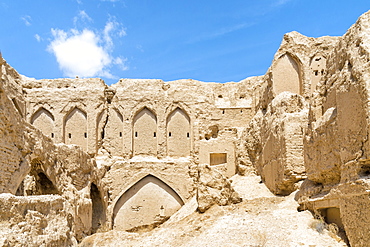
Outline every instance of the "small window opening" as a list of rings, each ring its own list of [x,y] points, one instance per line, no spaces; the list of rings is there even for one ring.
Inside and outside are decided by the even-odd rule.
[[[153,136],[156,137],[156,132],[154,132]]]
[[[222,110],[222,114],[225,114],[225,110]]]
[[[119,132],[119,136],[122,137],[122,132]]]
[[[322,70],[321,73],[321,75],[324,75],[324,70]]]
[[[170,133],[169,131],[169,137],[173,136],[172,135],[171,131]]]
[[[218,95],[218,98],[223,98],[223,96],[222,95]]]
[[[135,137],[138,137],[138,132],[135,132]]]
[[[316,69],[314,72],[315,76],[318,76],[318,71]]]
[[[240,110],[240,113],[243,113],[243,110]]]
[[[71,138],[71,133],[70,134],[69,132],[68,137]]]
[[[190,133],[188,131],[187,133],[187,138],[189,138],[190,137]]]
[[[51,138],[54,138],[54,133],[51,133]]]
[[[87,137],[87,133],[85,131],[84,136],[86,139]]]

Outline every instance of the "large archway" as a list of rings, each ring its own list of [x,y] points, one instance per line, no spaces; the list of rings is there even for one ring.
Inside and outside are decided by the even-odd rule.
[[[147,175],[127,190],[117,201],[113,211],[113,223],[114,229],[121,230],[128,230],[143,226],[147,226],[160,223],[167,219],[185,204],[183,201],[175,191],[165,183],[156,177],[151,175]]]
[[[32,124],[37,128],[46,136],[53,138],[55,137],[54,130],[54,117],[49,111],[44,108],[40,108],[32,115],[31,120],[31,124]]]
[[[152,155],[157,156],[157,119],[155,114],[146,107],[139,112],[135,115],[133,123],[133,151],[134,155]]]
[[[179,157],[185,157],[190,155],[191,144],[190,141],[191,140],[190,135],[190,119],[188,115],[184,111],[177,107],[167,118],[167,147],[168,153],[167,151],[168,156]]]

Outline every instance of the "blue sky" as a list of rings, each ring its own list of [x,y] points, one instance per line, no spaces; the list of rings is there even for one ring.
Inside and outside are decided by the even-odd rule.
[[[155,78],[167,81],[179,79],[193,79],[210,82],[239,81],[250,76],[263,75],[269,67],[274,55],[280,44],[284,33],[297,31],[307,36],[316,37],[327,35],[335,36],[343,35],[362,13],[368,11],[370,4],[368,0],[345,1],[339,0],[231,0],[227,1],[209,0],[74,0],[0,0],[0,49],[5,59],[21,74],[38,79],[68,77],[100,77],[110,84],[117,82],[121,78]]]

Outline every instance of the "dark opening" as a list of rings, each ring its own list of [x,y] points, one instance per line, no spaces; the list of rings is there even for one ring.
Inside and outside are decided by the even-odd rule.
[[[138,132],[135,132],[135,137],[138,137]]]
[[[71,133],[70,134],[69,132],[68,137],[71,138]]]
[[[43,172],[41,172],[37,174],[36,183],[38,184],[36,185],[37,189],[39,192],[38,194],[44,195],[51,194],[59,194],[58,190],[57,189],[49,179]]]
[[[170,131],[169,133],[169,137],[171,137],[172,133]]]
[[[51,138],[54,138],[54,133],[51,133]]]
[[[122,137],[122,132],[119,132],[119,136]]]
[[[84,136],[86,139],[87,137],[87,133],[85,131]]]
[[[190,133],[188,131],[187,135],[188,139],[190,137]]]
[[[315,76],[318,76],[318,71],[316,69],[314,72]]]
[[[97,230],[103,225],[105,220],[104,217],[104,208],[101,196],[99,190],[96,185],[92,182],[91,187],[90,194],[92,202],[92,234],[96,233]]]
[[[153,136],[156,137],[156,132],[154,132]]]
[[[105,134],[103,130],[101,133],[101,139],[104,139]]]
[[[226,113],[225,112],[225,110],[222,110],[222,114]]]
[[[222,95],[218,95],[218,98],[223,98],[223,96]]]

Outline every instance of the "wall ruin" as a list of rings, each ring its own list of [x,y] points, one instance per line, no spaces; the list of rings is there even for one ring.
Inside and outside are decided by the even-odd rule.
[[[56,244],[75,245],[86,236],[104,229],[132,230],[155,226],[167,219],[194,196],[198,198],[198,210],[204,211],[215,203],[221,205],[240,201],[228,179],[236,174],[257,173],[268,188],[275,194],[287,195],[298,189],[296,196],[301,208],[319,212],[330,223],[334,223],[347,234],[352,246],[365,246],[369,239],[369,176],[370,172],[368,116],[369,82],[368,64],[370,60],[368,27],[370,22],[370,13],[366,13],[341,37],[308,38],[296,32],[286,33],[266,75],[223,84],[184,80],[175,81],[122,79],[110,87],[98,78],[38,80],[21,76],[0,57],[0,153],[0,200],[5,201],[0,206],[2,220],[15,222],[17,227],[1,225],[3,233],[10,233],[9,229],[38,245],[43,241],[54,244],[53,239],[45,239],[44,235],[56,236]],[[48,221],[59,222],[60,229],[53,235]],[[23,243],[12,237],[4,237],[10,245]],[[50,206],[51,211],[46,212],[35,204]],[[10,201],[18,205],[9,211]],[[34,228],[25,226],[35,223]]]

